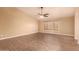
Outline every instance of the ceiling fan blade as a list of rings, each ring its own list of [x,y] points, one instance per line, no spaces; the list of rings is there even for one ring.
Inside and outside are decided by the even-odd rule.
[[[47,13],[43,14],[46,15],[50,15]]]
[[[49,14],[44,14],[44,17],[48,17]]]
[[[43,15],[40,13],[38,13],[38,15]]]

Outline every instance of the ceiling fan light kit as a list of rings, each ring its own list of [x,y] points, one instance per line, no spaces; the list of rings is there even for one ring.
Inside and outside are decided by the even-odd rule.
[[[42,15],[40,15],[40,18],[44,18],[44,16]]]

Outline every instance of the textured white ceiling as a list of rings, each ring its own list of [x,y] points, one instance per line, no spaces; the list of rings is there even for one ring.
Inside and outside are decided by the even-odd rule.
[[[51,20],[59,18],[64,17],[74,16],[75,12],[75,8],[71,7],[44,7],[43,11],[44,13],[48,13],[49,15],[49,17],[45,18],[44,18],[41,20],[46,20]],[[20,10],[33,17],[39,20],[40,20],[42,19],[41,18],[39,17],[38,13],[40,13],[40,7],[24,7],[20,8],[17,8]]]

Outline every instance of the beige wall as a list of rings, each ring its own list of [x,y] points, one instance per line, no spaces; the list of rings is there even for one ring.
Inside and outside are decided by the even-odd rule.
[[[6,38],[19,36],[24,35],[35,33],[39,31],[40,32],[46,32],[56,34],[61,34],[70,35],[74,35],[74,18],[72,17],[66,17],[58,19],[54,21],[51,21],[56,23],[58,24],[59,24],[59,26],[58,31],[56,31],[50,30],[52,31],[48,30],[44,31],[44,22],[42,21],[37,22],[39,21],[29,16],[25,13],[15,8],[0,8],[0,38],[2,39]],[[76,33],[76,37],[74,38],[77,38],[79,36],[77,35],[78,31],[78,29],[75,30],[77,31]],[[77,24],[78,26],[78,23],[76,20]],[[39,28],[38,26],[39,24]]]
[[[4,38],[12,37],[24,35],[30,34],[38,32],[38,24],[37,20],[36,20],[24,13],[15,8],[0,8],[0,37],[1,39]]]
[[[74,34],[74,17],[65,17],[63,18],[57,19],[53,21],[47,21],[50,22],[56,22],[54,23],[58,24],[58,30],[44,30],[44,22],[46,21],[40,21],[40,25],[39,28],[40,26],[39,32],[49,33],[56,34],[66,35],[73,36]]]
[[[77,7],[75,14],[75,39],[77,39],[79,44],[79,7],[78,9]]]

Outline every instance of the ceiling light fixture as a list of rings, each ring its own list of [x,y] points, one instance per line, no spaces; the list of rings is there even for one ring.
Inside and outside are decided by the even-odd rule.
[[[42,15],[40,15],[40,18],[44,18],[44,16]]]

